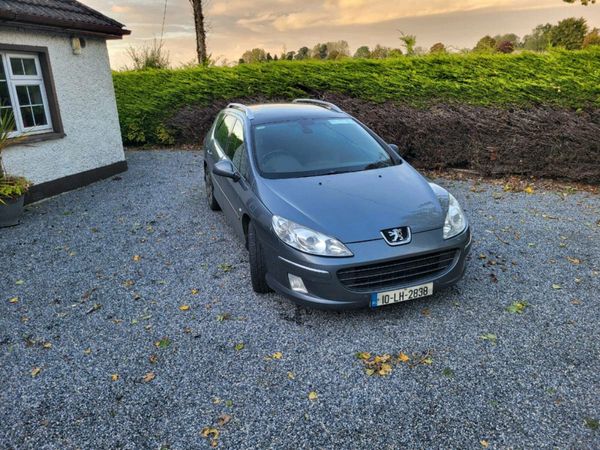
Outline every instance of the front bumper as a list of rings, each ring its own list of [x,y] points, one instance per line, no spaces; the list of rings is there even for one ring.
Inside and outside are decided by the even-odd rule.
[[[303,305],[327,309],[349,309],[369,307],[371,303],[371,297],[374,292],[359,292],[350,289],[340,282],[337,276],[338,270],[376,263],[390,261],[405,257],[420,256],[428,253],[454,249],[458,251],[456,257],[447,269],[440,273],[382,289],[378,292],[403,288],[433,282],[434,292],[452,285],[461,279],[465,271],[466,259],[471,247],[471,231],[469,226],[462,234],[444,241],[441,230],[435,230],[413,234],[410,244],[398,246],[389,246],[383,239],[351,244],[346,244],[355,256],[346,258],[332,258],[307,255],[292,248],[277,239],[262,239],[267,261],[267,281],[270,287],[279,293]],[[301,277],[307,289],[307,294],[291,290],[287,274],[291,274]]]

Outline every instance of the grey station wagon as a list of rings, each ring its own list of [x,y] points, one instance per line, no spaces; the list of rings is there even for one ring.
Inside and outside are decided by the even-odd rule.
[[[443,188],[426,180],[399,155],[397,146],[388,144],[363,124],[331,103],[307,99],[299,99],[289,104],[231,105],[219,113],[204,142],[204,173],[207,199],[211,210],[222,209],[236,234],[248,248],[252,286],[257,293],[265,293],[273,290],[305,305],[336,309],[381,306],[427,296],[457,282],[465,272],[465,261],[471,245],[471,232],[466,218],[457,200]]]

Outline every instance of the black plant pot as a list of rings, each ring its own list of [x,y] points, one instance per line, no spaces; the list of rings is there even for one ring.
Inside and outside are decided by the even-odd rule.
[[[13,226],[18,224],[19,220],[23,213],[24,201],[24,195],[16,198],[3,198],[4,204],[0,203],[0,228],[5,227]]]

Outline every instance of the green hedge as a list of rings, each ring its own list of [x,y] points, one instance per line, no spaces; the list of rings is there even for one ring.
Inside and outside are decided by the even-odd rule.
[[[420,107],[441,103],[489,106],[514,106],[543,105],[572,108],[600,107],[600,48],[583,51],[557,51],[543,54],[527,53],[508,55],[469,54],[465,55],[439,55],[381,60],[305,61],[286,61],[229,67],[114,72],[114,80],[123,138],[126,144],[166,144],[174,142],[166,122],[175,112],[188,105],[207,105],[216,100],[258,96],[269,98],[291,98],[323,92],[339,93],[374,102],[397,101],[407,105]]]

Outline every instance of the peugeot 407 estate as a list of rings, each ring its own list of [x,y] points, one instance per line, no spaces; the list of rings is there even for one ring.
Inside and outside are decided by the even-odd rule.
[[[429,182],[400,156],[397,146],[387,143],[362,123],[333,104],[317,100],[299,99],[288,104],[230,105],[218,114],[204,142],[204,174],[207,200],[211,209],[223,211],[234,232],[248,248],[252,288],[259,293],[275,291],[305,305],[334,309],[368,307],[374,308],[428,296],[459,281],[465,272],[465,261],[471,245],[471,233],[467,219],[455,197],[440,186]]]

